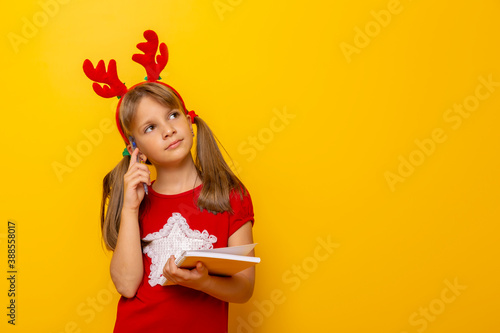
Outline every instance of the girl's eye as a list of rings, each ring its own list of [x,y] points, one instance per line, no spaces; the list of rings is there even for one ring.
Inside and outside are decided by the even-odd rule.
[[[180,113],[177,111],[172,112],[169,116],[169,119],[174,119],[179,117]]]
[[[144,131],[144,133],[147,133],[152,131],[154,127],[155,126],[151,125],[147,127],[146,127]]]

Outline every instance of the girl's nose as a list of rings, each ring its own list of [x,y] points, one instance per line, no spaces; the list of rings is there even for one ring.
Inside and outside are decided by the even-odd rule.
[[[167,123],[165,123],[163,127],[163,137],[171,137],[176,131],[174,127]]]

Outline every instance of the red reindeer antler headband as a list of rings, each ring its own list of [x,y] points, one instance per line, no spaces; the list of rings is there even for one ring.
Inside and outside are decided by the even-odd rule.
[[[126,144],[130,143],[121,126],[119,116],[119,110],[121,102],[121,98],[130,90],[137,86],[146,82],[154,82],[159,83],[169,88],[176,94],[180,101],[185,112],[191,116],[191,122],[194,123],[194,118],[198,115],[193,111],[186,112],[187,110],[181,96],[174,88],[167,84],[157,81],[161,79],[160,74],[168,62],[168,50],[165,43],[159,44],[159,40],[157,34],[151,30],[146,30],[143,35],[147,42],[138,43],[136,47],[145,54],[134,54],[131,59],[145,67],[147,75],[146,81],[132,86],[129,90],[119,79],[117,74],[116,61],[113,59],[109,61],[107,72],[104,61],[100,60],[95,68],[90,60],[86,59],[83,64],[83,69],[87,77],[93,81],[93,88],[97,95],[105,98],[118,97],[120,100],[117,107],[116,114],[116,121],[118,129]],[[160,53],[155,56],[158,49],[158,44]]]

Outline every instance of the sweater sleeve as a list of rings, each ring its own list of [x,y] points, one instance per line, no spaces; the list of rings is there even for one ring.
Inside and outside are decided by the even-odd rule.
[[[253,227],[254,221],[254,215],[252,201],[250,195],[247,191],[243,196],[243,198],[241,198],[239,193],[233,190],[230,196],[230,201],[233,212],[229,216],[229,236],[230,236],[246,223],[251,222]]]

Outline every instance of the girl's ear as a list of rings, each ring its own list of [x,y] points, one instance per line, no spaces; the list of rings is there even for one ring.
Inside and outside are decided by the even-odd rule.
[[[130,155],[132,155],[133,151],[131,144],[128,144],[127,147],[127,149]]]
[[[139,151],[139,155],[138,155],[140,160],[144,162],[147,162],[147,157],[143,153]],[[127,148],[127,149],[130,155],[132,155],[133,151],[133,149],[130,143],[129,145],[128,143]]]
[[[139,152],[139,157],[142,162],[146,163],[148,159],[147,159],[146,155],[142,154],[144,153]]]
[[[193,133],[193,137],[194,137],[194,133],[192,124],[191,117],[190,115],[186,115],[187,120],[191,131]]]

